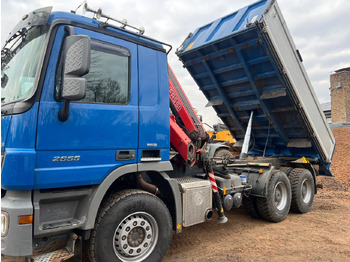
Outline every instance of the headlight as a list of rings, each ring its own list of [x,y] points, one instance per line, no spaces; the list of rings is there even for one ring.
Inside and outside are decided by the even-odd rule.
[[[5,237],[7,235],[8,231],[9,223],[8,214],[6,212],[2,211],[1,214],[1,237]]]

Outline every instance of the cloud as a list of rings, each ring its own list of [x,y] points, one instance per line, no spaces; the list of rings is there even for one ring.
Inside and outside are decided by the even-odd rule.
[[[320,102],[325,102],[330,101],[329,88],[330,83],[329,79],[331,71],[350,66],[350,55],[349,51],[350,35],[350,18],[349,14],[350,8],[350,1],[342,0],[327,1],[323,0],[310,0],[306,1],[300,0],[290,1],[286,0],[278,1],[288,26],[297,48],[299,49],[304,60],[304,65]]]

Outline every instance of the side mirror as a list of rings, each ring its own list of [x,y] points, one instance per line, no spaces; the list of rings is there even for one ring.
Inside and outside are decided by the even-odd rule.
[[[88,36],[78,35],[73,35],[66,37],[64,45],[63,54],[64,63],[63,68],[63,74],[62,78],[63,85],[62,96],[64,99],[64,103],[62,108],[59,113],[59,117],[60,121],[67,121],[69,114],[69,107],[70,101],[76,101],[80,100],[84,98],[86,94],[86,79],[82,77],[84,75],[88,73],[90,68],[91,50],[90,43],[90,39]]]

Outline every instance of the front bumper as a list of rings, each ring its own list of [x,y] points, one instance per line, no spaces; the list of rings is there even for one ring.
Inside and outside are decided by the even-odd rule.
[[[28,215],[33,215],[32,195],[32,191],[10,191],[9,189],[1,200],[1,211],[7,213],[8,217],[8,230],[7,235],[1,238],[1,251],[2,255],[9,256],[28,256],[32,255],[32,224],[19,225],[19,216]]]

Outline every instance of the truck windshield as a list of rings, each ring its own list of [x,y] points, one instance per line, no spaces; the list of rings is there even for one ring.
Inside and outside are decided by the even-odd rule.
[[[1,103],[5,104],[30,98],[34,91],[34,82],[37,71],[39,61],[47,32],[47,26],[37,26],[29,29],[22,29],[21,32],[17,32],[18,36],[12,40],[2,49],[1,56],[2,59],[1,64]]]

